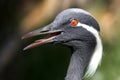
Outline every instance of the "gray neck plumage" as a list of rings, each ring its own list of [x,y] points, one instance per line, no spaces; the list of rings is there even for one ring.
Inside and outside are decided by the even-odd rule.
[[[79,45],[77,46],[72,45],[74,46],[73,49],[73,54],[72,54],[70,62],[67,73],[65,80],[84,80],[81,78],[83,78],[85,71],[86,67],[88,66],[89,62],[94,50],[96,43],[90,43],[78,42],[73,43]]]

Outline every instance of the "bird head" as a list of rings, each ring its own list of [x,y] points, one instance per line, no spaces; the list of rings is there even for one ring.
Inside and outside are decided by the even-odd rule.
[[[45,43],[59,43],[70,46],[74,46],[73,42],[76,41],[87,41],[93,38],[91,38],[91,37],[95,38],[94,37],[92,33],[91,35],[92,29],[94,34],[94,30],[98,32],[100,31],[99,26],[97,22],[90,13],[87,12],[81,9],[73,8],[72,9],[68,9],[63,11],[57,15],[54,21],[48,25],[44,27],[33,31],[26,34],[21,38],[24,39],[29,38],[31,37],[40,35],[44,34],[48,34],[48,36],[47,36],[42,39],[37,40],[31,44],[24,48],[24,50],[32,48]]]

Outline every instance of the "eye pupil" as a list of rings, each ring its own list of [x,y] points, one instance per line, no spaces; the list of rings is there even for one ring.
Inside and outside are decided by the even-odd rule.
[[[77,19],[72,19],[74,20],[71,20],[70,24],[73,28],[74,27],[78,24],[78,20]]]

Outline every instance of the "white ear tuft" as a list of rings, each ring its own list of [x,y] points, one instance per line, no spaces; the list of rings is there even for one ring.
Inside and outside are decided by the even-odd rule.
[[[84,77],[89,77],[93,76],[96,71],[97,68],[101,61],[102,57],[102,52],[103,48],[102,47],[102,43],[100,37],[99,32],[91,26],[89,26],[85,24],[83,24],[79,22],[77,26],[78,27],[82,27],[89,31],[90,32],[95,36],[96,40],[97,43],[93,54],[90,61],[88,66],[87,69],[86,73],[85,73]]]

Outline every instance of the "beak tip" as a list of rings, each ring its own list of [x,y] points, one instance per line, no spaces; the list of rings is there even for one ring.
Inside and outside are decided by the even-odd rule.
[[[25,39],[24,35],[22,38],[21,36],[21,40]]]
[[[23,51],[27,50],[27,48],[26,46],[23,50]]]
[[[24,51],[27,49],[23,48],[23,52]]]

